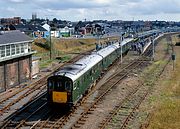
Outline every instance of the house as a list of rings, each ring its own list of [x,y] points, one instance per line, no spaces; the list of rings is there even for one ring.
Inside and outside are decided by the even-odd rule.
[[[28,35],[34,38],[45,38],[49,37],[49,31],[43,28],[42,26],[38,25],[28,25],[30,24],[24,25],[25,24],[20,24],[18,25],[14,25],[14,26],[16,30],[21,30],[19,31],[23,32]]]
[[[46,23],[42,26],[42,27],[48,31],[49,33],[51,30],[51,36],[54,37],[59,38],[60,37],[60,33],[58,28],[53,24],[51,24],[51,26]]]
[[[31,79],[32,55],[32,54],[36,52],[32,50],[31,47],[33,41],[32,38],[31,38],[25,34],[20,32],[21,31],[1,31],[0,34],[0,92],[5,91],[5,90],[20,84],[27,81]]]
[[[96,23],[92,26],[94,26],[94,32],[92,33],[97,34],[101,34],[101,35],[105,33],[105,28],[108,27],[109,27],[109,25],[104,23]]]
[[[85,22],[79,21],[75,26],[75,33],[81,35],[89,35],[93,34],[93,27],[91,22]]]
[[[70,37],[73,33],[74,35],[74,28],[71,26],[69,26],[61,25],[59,29],[60,35],[60,37]]]
[[[51,31],[51,37],[59,38],[60,36],[60,32],[56,30],[52,30],[54,31]]]
[[[76,34],[85,35],[93,35],[100,34],[104,34],[104,31],[105,27],[108,27],[108,24],[103,23],[99,23],[87,22],[88,21],[84,22],[80,21],[80,23],[79,21],[75,27],[75,32]]]

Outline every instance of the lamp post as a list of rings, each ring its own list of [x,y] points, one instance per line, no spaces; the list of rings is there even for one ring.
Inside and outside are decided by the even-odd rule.
[[[120,42],[119,42],[121,53],[121,58],[120,56],[121,60],[121,65],[122,63],[122,56],[123,58],[122,51],[122,43],[124,39],[124,34],[121,34],[120,37]]]
[[[154,41],[155,40],[151,39],[152,47],[153,50],[151,51],[153,52],[152,55],[152,60],[154,60],[154,55],[155,57],[154,53],[155,55],[155,50]]]
[[[122,41],[120,42],[121,52],[121,65],[122,63]]]

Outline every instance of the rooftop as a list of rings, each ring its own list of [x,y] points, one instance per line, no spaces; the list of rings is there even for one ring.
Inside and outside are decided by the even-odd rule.
[[[0,34],[0,45],[8,44],[12,44],[13,42],[13,44],[21,42],[25,42],[32,41],[32,38],[31,38],[25,34],[20,32],[21,31],[1,31]]]

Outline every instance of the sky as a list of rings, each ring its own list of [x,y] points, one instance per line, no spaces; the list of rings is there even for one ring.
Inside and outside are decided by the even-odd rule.
[[[55,17],[62,20],[79,21],[79,20],[83,21],[85,19],[89,21],[96,20],[155,20],[176,21],[180,21],[180,0],[0,0],[0,17],[10,17],[19,16],[26,19],[30,19],[32,17],[32,13],[37,13],[37,18],[47,18],[52,19]]]

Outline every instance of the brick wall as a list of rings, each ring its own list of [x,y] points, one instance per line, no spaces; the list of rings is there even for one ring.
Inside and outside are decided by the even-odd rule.
[[[23,57],[11,60],[5,62],[1,62],[0,65],[0,92],[6,91],[5,90],[16,86],[20,84],[21,83],[28,81],[30,78],[31,80],[31,56],[25,56],[27,57]]]
[[[8,89],[19,84],[18,75],[18,60],[11,60],[13,61],[8,61],[6,65],[6,88]]]
[[[30,79],[31,77],[30,62],[29,58],[24,58],[19,61],[19,66],[20,70],[19,68],[20,76],[20,83],[24,82]]]
[[[4,64],[2,63],[0,63],[0,92],[5,91],[5,84],[4,71]]]

